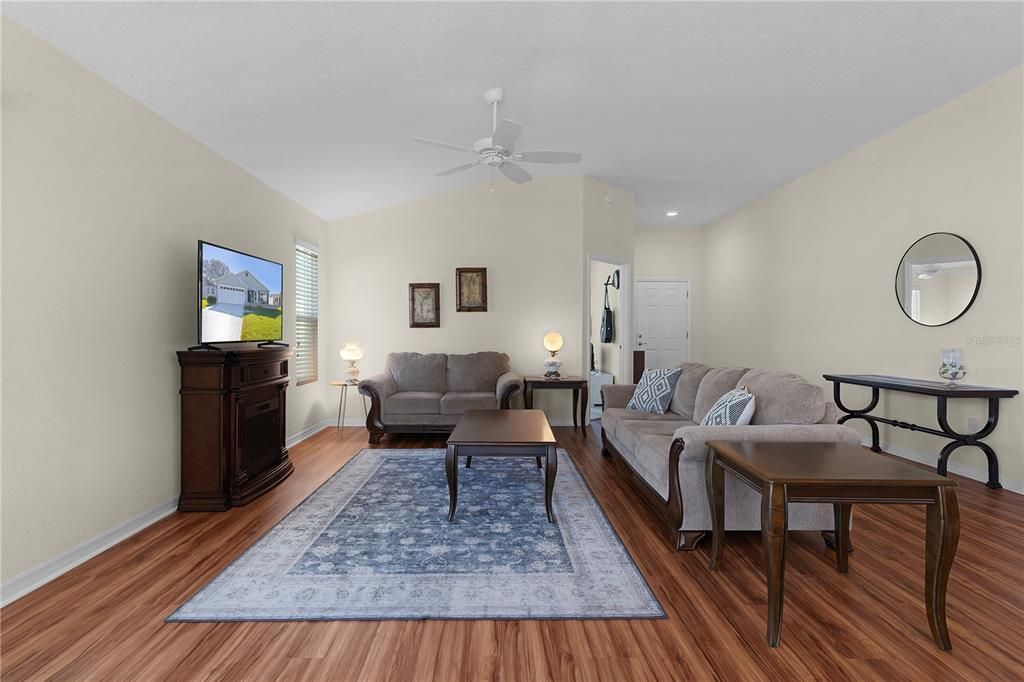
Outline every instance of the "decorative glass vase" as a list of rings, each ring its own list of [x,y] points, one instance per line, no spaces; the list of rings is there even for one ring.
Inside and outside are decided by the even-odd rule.
[[[938,371],[940,377],[947,380],[947,385],[951,387],[956,387],[961,380],[966,376],[966,369],[962,361],[962,350],[958,348],[942,349],[942,362]]]

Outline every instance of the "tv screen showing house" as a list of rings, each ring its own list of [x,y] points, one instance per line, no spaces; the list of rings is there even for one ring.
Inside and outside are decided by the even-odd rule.
[[[217,343],[278,340],[282,338],[282,292],[283,268],[281,264],[201,241],[199,247],[199,343]]]

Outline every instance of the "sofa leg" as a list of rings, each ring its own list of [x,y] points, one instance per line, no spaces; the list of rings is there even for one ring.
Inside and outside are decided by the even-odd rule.
[[[606,437],[604,429],[602,427],[601,432],[601,439],[602,443],[601,452],[602,456],[607,458],[611,457],[611,453],[608,449],[606,443]]]
[[[371,431],[369,434],[369,438],[368,440],[369,444],[379,444],[384,434],[383,432]]]
[[[704,531],[675,531],[675,546],[677,550],[684,551],[691,551],[695,550],[697,546],[707,533]]]

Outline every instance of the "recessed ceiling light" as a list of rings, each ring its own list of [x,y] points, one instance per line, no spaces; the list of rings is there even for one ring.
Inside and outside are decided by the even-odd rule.
[[[674,217],[678,216],[678,211],[675,210],[671,210],[666,212],[666,216],[669,217]]]

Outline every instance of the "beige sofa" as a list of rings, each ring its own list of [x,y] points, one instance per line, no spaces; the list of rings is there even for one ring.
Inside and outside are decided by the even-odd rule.
[[[385,433],[444,433],[452,430],[467,409],[508,409],[511,398],[523,388],[522,378],[511,371],[508,355],[497,352],[481,352],[461,355],[436,353],[428,354],[403,352],[388,354],[383,372],[359,382],[359,392],[371,398],[371,406],[366,422],[370,443],[379,443]]]
[[[825,399],[822,389],[789,372],[729,367],[714,368],[698,363],[685,363],[668,411],[662,415],[626,409],[636,385],[606,385],[602,387],[604,410],[601,421],[603,455],[615,457],[640,492],[647,498],[669,526],[672,541],[678,549],[692,549],[712,527],[705,480],[708,440],[843,442],[860,445],[860,437],[852,428],[836,425],[837,407]],[[760,530],[761,494],[727,475],[725,520],[726,530]],[[755,411],[750,425],[706,427],[699,425],[718,397],[738,386],[744,386],[756,397]],[[833,530],[834,518],[831,504],[791,504],[787,526],[792,530]]]

